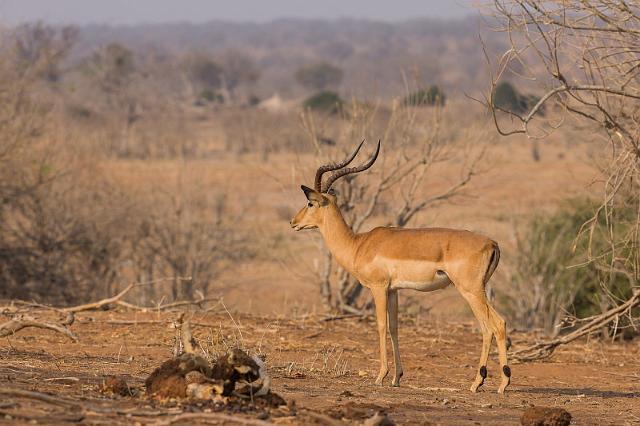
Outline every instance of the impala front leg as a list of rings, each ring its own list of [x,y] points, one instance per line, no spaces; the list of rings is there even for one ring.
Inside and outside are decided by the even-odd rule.
[[[388,317],[389,329],[391,337],[394,360],[395,372],[392,383],[392,386],[396,387],[400,385],[400,380],[403,374],[403,371],[401,362],[398,338],[398,290],[390,290],[388,293]]]
[[[388,298],[388,290],[386,286],[384,287],[372,287],[371,289],[374,300],[376,312],[376,316],[379,338],[380,360],[380,371],[375,383],[378,385],[382,385],[384,379],[388,373],[386,344],[387,326]]]

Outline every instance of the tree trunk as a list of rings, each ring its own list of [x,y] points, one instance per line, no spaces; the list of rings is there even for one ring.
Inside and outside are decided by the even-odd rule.
[[[324,305],[327,310],[331,310],[333,308],[332,299],[331,283],[332,257],[331,253],[327,251],[325,255],[322,278],[320,283],[321,289],[321,299]]]

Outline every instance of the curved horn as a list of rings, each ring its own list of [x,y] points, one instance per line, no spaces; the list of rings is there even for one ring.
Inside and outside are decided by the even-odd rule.
[[[342,162],[337,164],[335,163],[321,166],[317,169],[315,179],[315,190],[322,193],[322,175],[327,172],[337,170],[342,168],[348,165],[356,156],[365,141],[363,140],[358,146],[351,156],[346,159]]]
[[[335,181],[344,176],[355,173],[358,173],[366,170],[372,166],[376,160],[378,156],[381,144],[381,141],[379,140],[376,151],[368,162],[358,167],[347,168],[339,171],[335,173],[329,178],[327,182],[326,187],[322,192],[327,192]]]

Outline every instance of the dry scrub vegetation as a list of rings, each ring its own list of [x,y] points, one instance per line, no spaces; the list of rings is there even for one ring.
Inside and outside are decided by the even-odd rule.
[[[231,262],[252,257],[252,249],[246,246],[246,237],[241,230],[230,230],[224,192],[200,188],[184,162],[176,167],[171,184],[146,180],[139,186],[119,181],[113,175],[109,160],[124,155],[151,155],[146,134],[135,134],[132,116],[120,117],[115,114],[105,114],[90,125],[69,112],[69,104],[50,73],[68,48],[66,35],[39,26],[26,29],[26,34],[4,35],[1,73],[2,95],[0,154],[1,167],[0,210],[3,225],[0,231],[0,268],[3,297],[41,300],[53,303],[77,302],[112,294],[121,283],[129,281],[149,282],[168,276],[177,278],[169,285],[157,290],[152,286],[139,296],[143,300],[175,299],[194,296],[196,290],[207,292],[209,283]],[[117,86],[130,70],[120,70],[119,59],[113,59],[112,75],[101,77]],[[109,86],[104,96],[108,102],[117,102],[110,111],[125,110],[121,93]],[[173,134],[154,125],[140,126],[179,140],[177,128]],[[167,152],[179,158],[185,153]],[[171,123],[180,123],[180,118],[171,118]],[[190,277],[184,284],[178,277]]]
[[[438,26],[422,31],[419,21],[388,27],[356,22],[352,32],[317,22],[288,51],[279,45],[301,23],[284,23],[267,38],[264,25],[256,32],[214,24],[257,46],[245,51],[228,39],[216,49],[204,50],[198,27],[183,50],[127,44],[142,29],[98,30],[27,25],[0,32],[0,280],[2,353],[15,365],[0,365],[0,377],[18,376],[18,388],[1,391],[15,399],[0,408],[25,421],[47,417],[20,411],[25,399],[70,408],[73,413],[56,412],[61,421],[122,420],[127,415],[163,424],[209,417],[210,421],[232,421],[213,409],[260,415],[246,424],[264,424],[266,418],[299,423],[343,424],[383,418],[390,408],[404,422],[484,420],[495,423],[514,420],[529,403],[573,404],[583,421],[602,411],[629,422],[637,418],[626,405],[638,392],[615,377],[637,377],[640,192],[638,188],[638,8],[624,3],[495,1],[489,22],[509,36],[483,35],[490,86],[482,106],[454,89],[474,90],[482,79],[481,44],[470,44],[469,32]],[[362,158],[381,140],[381,156],[371,170],[336,182],[341,211],[356,232],[378,226],[467,228],[500,241],[502,260],[487,292],[507,317],[513,344],[511,360],[528,361],[550,357],[557,348],[584,337],[573,353],[569,346],[558,349],[559,364],[514,366],[514,391],[523,402],[458,397],[474,371],[466,354],[478,346],[466,321],[472,317],[453,287],[430,295],[401,294],[401,340],[407,340],[408,386],[394,394],[369,389],[374,330],[369,318],[372,302],[367,291],[335,263],[316,232],[292,233],[288,221],[305,202],[298,185],[309,184],[318,165],[343,157],[365,139]],[[287,405],[260,406],[242,396],[233,404],[158,401],[141,391],[144,379],[172,349],[174,357],[193,342],[174,335],[187,310],[202,353],[210,362],[238,347],[263,356]],[[127,379],[141,392],[135,394],[117,378],[111,383],[122,391],[105,403],[103,378],[136,368]],[[93,399],[81,402],[22,389],[44,379],[46,391],[64,391],[77,400],[87,390]],[[357,65],[384,58],[386,62],[366,79],[358,79]],[[439,47],[452,54],[408,64],[407,56],[425,54]],[[327,25],[336,33],[306,51],[310,40]],[[62,362],[65,377],[51,377],[49,357]],[[207,391],[227,395],[211,386],[213,362],[204,366]],[[586,377],[613,390],[589,389],[581,377]],[[420,47],[418,41],[435,31],[433,46]],[[390,80],[376,93],[362,89],[377,82]],[[47,353],[34,353],[33,333]],[[559,382],[569,367],[582,373]],[[170,377],[185,386],[186,371]],[[63,348],[57,338],[77,342]]]
[[[286,223],[300,205],[296,187],[310,178],[316,165],[345,154],[356,142],[383,140],[381,160],[366,176],[344,179],[336,188],[348,222],[359,232],[378,225],[467,227],[497,237],[507,254],[491,290],[520,327],[542,327],[554,335],[568,313],[593,315],[591,295],[596,288],[558,283],[556,277],[581,256],[571,259],[554,254],[570,252],[569,244],[579,222],[560,228],[563,241],[535,239],[542,219],[528,226],[533,210],[545,215],[555,210],[557,201],[579,189],[597,174],[582,161],[600,149],[576,141],[587,133],[575,122],[547,140],[553,143],[529,158],[525,148],[496,139],[487,110],[455,94],[423,107],[413,103],[421,85],[404,74],[404,90],[397,98],[341,100],[334,113],[301,108],[295,100],[275,98],[256,105],[250,91],[261,75],[256,61],[232,50],[214,58],[201,50],[172,55],[154,51],[145,55],[118,43],[107,43],[80,57],[72,50],[83,32],[34,24],[2,35],[2,190],[0,254],[3,297],[29,299],[58,304],[81,302],[112,295],[128,282],[152,283],[129,295],[142,305],[215,295],[229,298],[241,308],[280,313],[321,309],[335,313],[362,314],[372,307],[369,295],[333,261],[316,236],[293,236]],[[446,293],[426,303],[408,294],[404,307],[415,314],[438,310],[442,300],[458,309],[439,308],[442,313],[469,315]],[[333,71],[326,79],[310,74],[304,83],[323,90],[344,78],[336,67],[318,66]],[[555,176],[547,172],[571,163],[570,176]],[[596,301],[604,311],[612,306]],[[256,298],[242,297],[249,290]]]
[[[157,61],[152,64],[120,44],[108,44],[64,70],[77,33],[71,29],[55,29],[36,24],[3,34],[2,80],[2,229],[0,257],[4,298],[34,299],[56,304],[84,301],[113,294],[125,282],[152,282],[164,277],[178,277],[173,282],[146,286],[136,296],[141,303],[183,299],[207,293],[223,271],[253,261],[270,262],[292,247],[269,223],[286,220],[293,210],[260,187],[243,179],[245,164],[260,163],[262,178],[290,192],[291,180],[283,181],[282,169],[294,166],[295,180],[328,155],[340,155],[354,140],[382,138],[386,141],[383,165],[373,180],[348,180],[340,189],[357,230],[383,219],[401,227],[411,222],[421,210],[456,195],[479,169],[478,164],[488,141],[487,132],[466,117],[469,128],[446,129],[457,113],[436,108],[411,108],[398,104],[352,102],[336,115],[286,108],[276,111],[245,107],[190,104],[189,100],[212,88],[233,93],[235,87],[256,77],[243,74],[231,81],[224,73],[249,66],[237,58],[215,81],[210,81],[216,65],[200,55],[188,57],[169,85]],[[417,195],[432,170],[447,162],[459,164],[459,176],[446,188],[431,191],[425,200]],[[328,306],[343,307],[355,304],[359,290],[341,274],[341,306],[325,301]],[[323,293],[327,293],[329,265],[324,272]],[[232,100],[239,95],[226,93]]]
[[[640,148],[638,108],[640,104],[639,61],[637,53],[640,10],[637,5],[596,0],[577,2],[500,1],[496,0],[492,10],[497,28],[508,35],[510,46],[498,60],[497,71],[492,77],[489,103],[497,130],[503,135],[524,135],[533,140],[544,138],[570,121],[593,131],[597,139],[609,145],[610,153],[598,160],[604,176],[602,195],[594,201],[573,201],[573,206],[549,220],[542,219],[533,224],[533,232],[524,251],[532,261],[521,277],[539,277],[543,282],[534,284],[534,294],[525,299],[535,300],[533,314],[539,318],[533,320],[553,333],[559,333],[559,327],[578,328],[567,336],[578,337],[598,331],[605,337],[616,336],[621,330],[636,333],[640,289],[638,283],[640,272],[640,198],[639,194]],[[516,70],[519,76],[538,86],[539,97],[522,111],[506,111],[495,104],[494,95],[500,77]],[[572,339],[564,335],[526,356],[548,356],[560,342],[565,343]],[[576,235],[571,245],[562,236],[564,229]],[[500,114],[505,114],[512,122],[507,124]],[[567,312],[566,316],[557,315],[559,308]],[[538,250],[547,246],[547,253]]]

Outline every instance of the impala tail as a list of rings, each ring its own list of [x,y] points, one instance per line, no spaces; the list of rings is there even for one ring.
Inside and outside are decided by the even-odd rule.
[[[500,256],[500,250],[498,244],[495,242],[493,242],[493,247],[492,252],[486,272],[484,277],[483,282],[486,285],[489,280],[497,267],[499,262]]]

